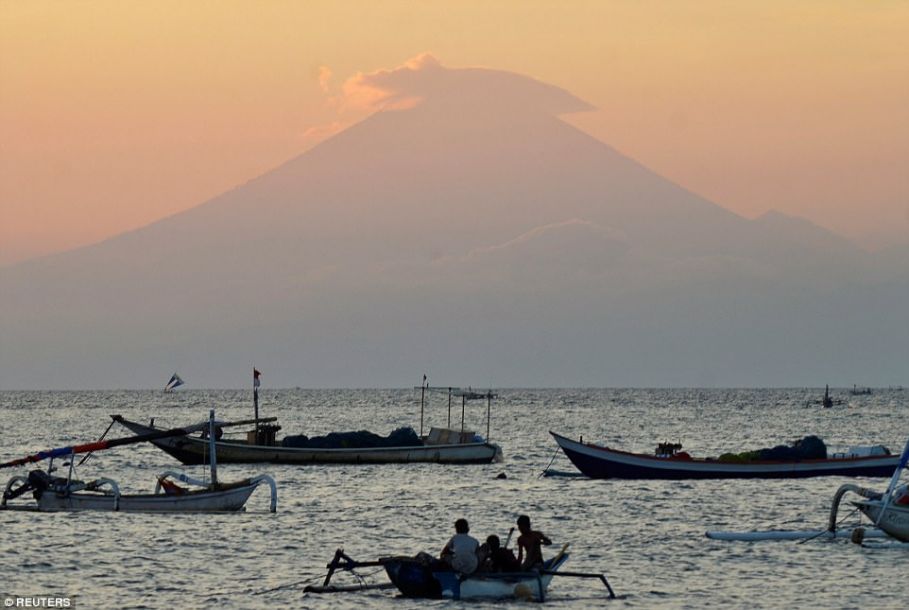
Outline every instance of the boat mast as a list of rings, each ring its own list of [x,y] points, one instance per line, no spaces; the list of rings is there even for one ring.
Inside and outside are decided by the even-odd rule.
[[[258,389],[260,382],[258,377],[262,374],[253,366],[254,386],[254,408],[255,430],[255,444],[259,445],[259,421],[258,398]]]
[[[214,409],[211,408],[209,418],[209,447],[210,459],[211,485],[212,489],[216,489],[218,485],[217,476],[216,451]]]
[[[425,398],[425,393],[428,386],[427,380],[427,376],[425,373],[423,376],[423,382],[421,386],[420,419],[420,431],[419,435],[421,439],[423,436],[424,412]]]
[[[448,419],[447,428],[450,429],[451,427],[451,417],[452,395],[452,387],[448,387]]]
[[[489,442],[490,438],[491,409],[491,403],[492,393],[490,389],[487,393],[487,420],[486,441]]]

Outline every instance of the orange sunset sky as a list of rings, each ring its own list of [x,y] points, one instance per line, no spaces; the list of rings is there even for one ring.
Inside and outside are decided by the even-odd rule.
[[[484,66],[525,74],[566,89],[598,108],[565,119],[678,183],[750,218],[772,209],[807,217],[872,249],[909,241],[909,2],[881,0],[779,2],[676,1],[324,2],[105,2],[54,2],[1,0],[0,17],[0,265],[94,242],[190,207],[266,171],[369,113],[372,107],[344,91],[356,74],[394,67],[426,52],[451,67]]]

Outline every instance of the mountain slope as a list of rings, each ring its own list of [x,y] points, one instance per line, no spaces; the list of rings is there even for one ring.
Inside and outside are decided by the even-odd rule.
[[[414,370],[430,364],[454,375],[485,375],[491,383],[550,384],[804,383],[810,375],[848,374],[856,364],[831,333],[873,338],[883,349],[858,363],[882,376],[898,375],[907,315],[894,302],[907,294],[905,277],[880,270],[873,257],[805,221],[772,214],[751,222],[689,192],[558,119],[558,112],[584,110],[587,105],[560,89],[521,76],[490,70],[451,70],[435,65],[403,75],[392,97],[420,100],[404,109],[379,112],[272,171],[188,211],[90,247],[1,270],[0,387],[150,386],[175,366],[206,385],[229,385],[251,360],[270,363],[275,382],[290,385],[406,385]]]

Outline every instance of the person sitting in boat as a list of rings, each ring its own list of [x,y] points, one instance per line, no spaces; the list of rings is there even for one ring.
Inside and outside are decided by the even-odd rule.
[[[522,570],[528,570],[539,569],[543,564],[541,545],[549,545],[553,542],[542,533],[531,529],[531,525],[530,518],[526,515],[521,515],[517,520],[517,525],[521,534],[518,539],[518,556],[517,560]]]
[[[470,574],[476,571],[479,562],[478,557],[479,542],[469,534],[469,525],[466,519],[460,518],[455,523],[456,534],[448,542],[442,550],[441,559],[445,562],[454,570],[463,574]]]
[[[480,571],[489,572],[514,572],[519,571],[520,565],[515,557],[513,552],[509,549],[501,547],[501,543],[499,537],[495,535],[490,535],[487,539],[485,544],[481,546],[481,556],[485,557],[481,562]]]

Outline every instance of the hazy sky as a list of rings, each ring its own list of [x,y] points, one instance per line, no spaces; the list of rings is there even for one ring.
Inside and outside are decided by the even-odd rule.
[[[89,243],[187,208],[262,173],[368,113],[373,106],[355,74],[394,67],[427,52],[451,67],[487,66],[525,74],[562,87],[598,108],[566,119],[682,185],[748,217],[773,209],[804,216],[871,247],[909,241],[909,3],[888,0],[743,2],[710,1],[474,2],[54,2],[0,0],[0,264]]]

